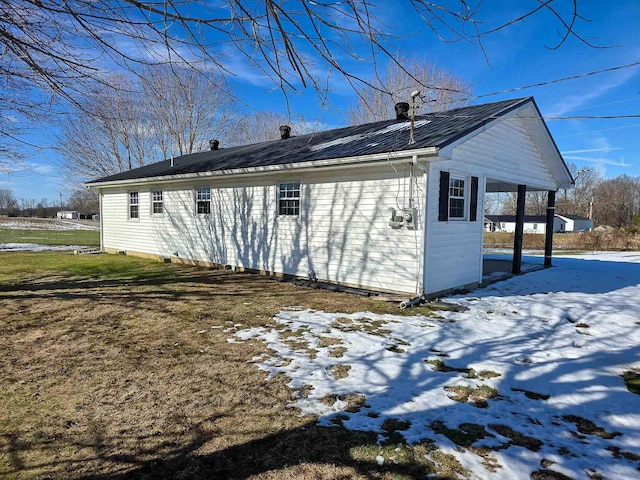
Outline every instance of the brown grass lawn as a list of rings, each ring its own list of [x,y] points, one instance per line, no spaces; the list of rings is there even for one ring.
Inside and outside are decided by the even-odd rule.
[[[340,428],[323,429],[314,426],[314,418],[304,417],[288,406],[294,395],[279,377],[268,382],[266,374],[248,361],[266,349],[261,343],[228,343],[234,324],[244,327],[272,325],[271,317],[285,307],[295,305],[329,311],[355,312],[364,310],[399,313],[395,306],[364,297],[306,288],[253,275],[159,263],[130,257],[47,253],[0,253],[0,478],[6,479],[237,478],[413,478],[435,471],[420,453],[428,444],[404,449],[399,464],[379,467],[374,460],[379,451],[374,434],[348,432]],[[442,478],[450,478],[446,467],[438,467]]]

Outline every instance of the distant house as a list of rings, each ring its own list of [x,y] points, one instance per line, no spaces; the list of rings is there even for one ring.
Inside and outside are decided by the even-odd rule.
[[[281,140],[221,149],[215,140],[208,151],[185,155],[88,182],[87,186],[99,192],[102,250],[204,265],[223,265],[245,270],[304,278],[378,291],[431,295],[462,287],[472,287],[482,281],[484,198],[486,192],[556,191],[572,186],[572,178],[532,98],[521,98],[417,116],[410,120],[408,103],[397,104],[394,119],[292,137],[287,126],[281,127]],[[514,268],[522,250],[514,243]],[[545,229],[543,219],[534,228]]]
[[[56,218],[61,219],[67,219],[76,220],[79,218],[78,213],[77,211],[57,211],[56,214]]]
[[[572,215],[561,215],[557,214],[554,216],[553,229],[553,233],[558,233],[586,231],[591,230],[593,226],[593,221],[583,217]],[[516,215],[486,215],[484,223],[485,231],[494,232],[507,232],[511,233],[515,232],[516,226]],[[546,216],[534,216],[526,215],[524,218],[524,233],[531,233],[546,234]]]
[[[582,232],[589,231],[593,229],[593,221],[585,217],[574,215],[556,214],[556,217],[562,221],[559,232]]]
[[[516,229],[516,215],[487,215],[485,218],[485,231],[493,231],[514,233]],[[524,233],[537,233],[544,234],[546,231],[546,216],[539,216],[525,215],[524,220]],[[557,232],[556,223],[554,218],[554,232]]]

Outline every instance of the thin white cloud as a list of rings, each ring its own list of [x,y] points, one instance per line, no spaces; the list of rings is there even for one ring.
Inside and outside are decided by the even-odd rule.
[[[634,68],[629,69],[620,71],[609,80],[590,89],[583,88],[579,94],[569,96],[556,103],[548,116],[552,117],[557,116],[561,116],[579,109],[589,102],[626,83],[634,77],[640,69]]]
[[[54,171],[55,169],[56,168],[51,165],[30,163],[27,167],[29,171],[38,175],[48,175]]]
[[[562,151],[561,153],[564,155],[568,154],[585,153],[605,152],[607,153],[614,150],[620,150],[621,148],[622,147],[609,148],[611,147],[607,147],[603,148],[583,149],[578,150]]]
[[[580,156],[573,156],[564,156],[564,160],[576,160],[581,161],[588,162],[595,165],[607,165],[623,167],[631,167],[632,165],[624,161],[624,159],[616,160],[604,158],[599,158]]]
[[[236,50],[230,48],[225,51],[221,62],[224,69],[231,73],[226,75],[230,78],[239,81],[243,81],[255,86],[265,88],[274,86],[274,81],[257,66],[252,64],[250,59],[245,55]]]

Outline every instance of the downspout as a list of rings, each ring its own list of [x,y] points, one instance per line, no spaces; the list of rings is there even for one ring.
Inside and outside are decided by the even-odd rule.
[[[483,282],[484,274],[484,220],[486,212],[485,209],[486,205],[487,183],[487,178],[484,174],[482,177],[482,198],[478,200],[478,208],[481,208],[481,214],[477,217],[481,224],[480,227],[480,244],[479,267],[479,276],[478,283],[480,286]],[[480,188],[480,184],[479,182],[478,188]]]
[[[413,209],[414,205],[413,190],[415,178],[414,171],[414,167],[417,167],[424,172],[423,177],[425,180],[425,198],[422,218],[419,220],[422,227],[422,251],[416,260],[417,264],[416,279],[416,296],[408,300],[401,302],[399,306],[402,310],[413,306],[417,306],[424,302],[424,266],[426,233],[426,207],[427,175],[428,169],[418,163],[418,155],[413,155],[411,163],[409,191],[409,207]],[[416,255],[418,252],[418,242],[416,237]],[[414,235],[418,235],[417,227],[414,231]]]
[[[419,258],[421,270],[421,278],[417,293],[421,297],[425,295],[425,281],[427,244],[427,223],[428,193],[429,189],[428,180],[429,180],[428,173],[429,169],[422,165],[418,161],[418,156],[414,155],[412,158],[412,163],[419,168],[423,172],[424,186],[425,186],[423,204],[423,212],[421,220],[422,230],[422,252],[420,260]]]
[[[100,248],[101,252],[104,252],[104,245],[103,222],[103,196],[102,189],[99,189],[99,211],[100,233]]]

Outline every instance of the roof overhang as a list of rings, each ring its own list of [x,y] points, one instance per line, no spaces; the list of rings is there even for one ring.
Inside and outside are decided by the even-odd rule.
[[[305,162],[263,166],[182,174],[149,177],[101,182],[88,182],[84,185],[89,188],[96,188],[139,185],[151,183],[172,183],[203,179],[274,175],[292,172],[298,173],[322,170],[334,170],[348,168],[370,166],[378,166],[386,163],[391,164],[437,160],[439,150],[436,146],[417,149],[383,153],[361,156],[346,157]]]
[[[528,98],[519,105],[510,108],[502,115],[478,127],[468,134],[440,148],[439,156],[451,159],[453,150],[459,145],[493,127],[497,122],[506,121],[513,118],[520,118],[537,148],[540,155],[555,180],[556,190],[571,188],[574,184],[574,180],[533,98]],[[486,191],[500,192],[517,191],[517,185],[502,184],[498,183]],[[539,190],[547,190],[528,185],[528,189],[532,191]]]

